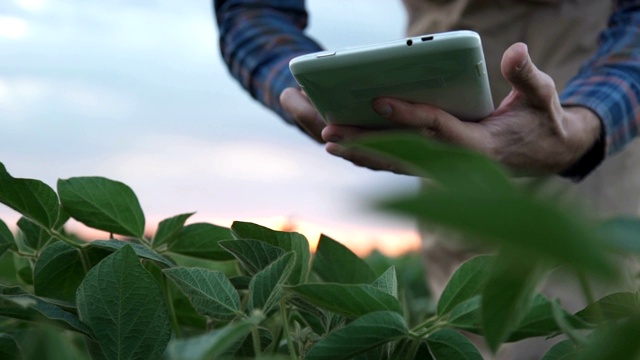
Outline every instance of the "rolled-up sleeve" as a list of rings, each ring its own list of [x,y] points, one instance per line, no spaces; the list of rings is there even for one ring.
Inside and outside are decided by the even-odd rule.
[[[632,140],[637,137],[640,126],[640,0],[618,0],[616,4],[616,8],[609,20],[608,26],[601,34],[598,52],[582,67],[580,71],[567,85],[561,96],[561,101],[564,106],[582,106],[590,109],[599,116],[603,126],[600,139],[579,162],[563,173],[563,175],[579,179],[585,176],[601,163],[603,159],[620,151]]]

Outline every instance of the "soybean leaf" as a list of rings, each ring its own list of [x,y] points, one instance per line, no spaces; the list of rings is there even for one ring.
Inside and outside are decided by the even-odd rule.
[[[586,221],[573,213],[551,203],[533,197],[525,193],[493,194],[479,191],[468,193],[435,189],[423,191],[415,195],[402,197],[384,202],[381,207],[400,213],[415,216],[431,224],[435,224],[459,232],[467,238],[497,245],[513,246],[528,253],[530,258],[544,258],[571,266],[576,269],[603,277],[612,277],[617,273],[607,254],[609,249]]]
[[[610,294],[589,305],[582,310],[576,313],[576,316],[591,323],[597,323],[601,321],[615,321],[634,316],[637,316],[640,312],[640,300],[637,293],[621,292],[616,293]]]
[[[0,219],[0,257],[9,249],[17,249],[14,237],[12,233],[8,227],[5,222]]]
[[[376,275],[367,263],[342,244],[324,235],[321,235],[312,263],[312,269],[317,274],[326,282],[349,284],[369,284],[376,279]]]
[[[0,333],[0,358],[7,360],[20,360],[24,358],[18,344],[12,336],[8,334],[4,333]]]
[[[249,285],[249,294],[250,292],[249,305],[249,309],[262,309],[265,314],[269,313],[273,307],[277,305],[283,293],[282,286],[287,280],[292,271],[295,260],[295,254],[292,252],[288,252],[254,276]]]
[[[148,248],[142,245],[130,242],[119,240],[95,240],[90,243],[90,248],[98,248],[108,250],[113,252],[118,250],[126,246],[130,246],[135,252],[137,256],[154,261],[155,262],[164,267],[171,267],[175,265],[172,261],[161,255],[155,251]]]
[[[362,284],[348,284],[314,283],[312,284],[304,284],[288,287],[287,289],[303,298],[310,303],[322,308],[351,318],[355,318],[372,312],[381,311],[391,311],[402,314],[402,307],[398,299],[389,294],[370,285]]]
[[[481,333],[480,322],[481,296],[477,295],[457,305],[450,313],[447,320],[449,325],[457,329],[466,330],[476,333]]]
[[[428,346],[435,359],[460,360],[482,360],[483,358],[478,350],[467,338],[456,331],[451,329],[442,329],[430,335],[427,339]]]
[[[241,265],[250,275],[254,275],[265,268],[274,261],[281,257],[285,252],[281,247],[274,246],[262,241],[249,239],[245,240],[240,239],[238,240],[219,241],[219,245],[232,254],[238,260]]]
[[[600,224],[597,230],[599,235],[606,240],[606,244],[614,250],[624,254],[633,253],[640,254],[640,218],[620,217],[607,220]]]
[[[636,341],[640,335],[640,317],[634,317],[634,318],[622,320],[621,322],[602,327],[589,338],[589,343],[579,351],[575,359],[578,360],[598,360],[605,359],[628,360],[637,360],[640,356],[640,341]]]
[[[275,231],[262,226],[251,223],[235,221],[230,228],[235,239],[251,239],[264,241],[271,245],[279,247],[286,251],[293,251],[295,254],[295,261],[292,273],[295,274],[290,280],[291,283],[296,284],[304,282],[307,278],[309,270],[310,254],[308,241],[303,235],[293,232],[287,232]]]
[[[57,241],[46,246],[42,251],[35,264],[34,271],[34,290],[36,295],[75,303],[75,294],[78,287],[82,281],[88,269],[99,262],[108,255],[107,251],[95,248],[86,248],[82,250],[73,247],[61,241]],[[80,251],[86,251],[84,265]]]
[[[162,221],[159,224],[152,242],[154,248],[155,248],[165,243],[171,242],[178,232],[183,228],[185,223],[187,219],[195,213],[186,213],[184,214],[180,214]]]
[[[520,323],[515,331],[509,337],[508,341],[516,341],[527,338],[539,336],[550,336],[562,331],[566,334],[574,328],[578,328],[582,329],[586,328],[586,324],[581,321],[558,306],[556,310],[552,302],[548,300],[545,296],[539,294],[534,297],[530,306],[524,318]]]
[[[174,268],[162,270],[178,287],[188,298],[193,307],[202,315],[209,316],[216,319],[225,320],[229,320],[235,317],[240,313],[240,299],[238,293],[224,274],[220,272],[197,268],[191,268],[178,267]]]
[[[207,223],[195,223],[186,226],[179,230],[172,239],[167,249],[172,252],[193,257],[211,260],[221,261],[233,259],[233,256],[223,249],[219,243],[222,240],[228,240],[232,238],[231,232],[228,228],[222,227]]]
[[[207,360],[215,358],[224,353],[231,347],[248,335],[254,325],[251,321],[241,320],[209,333],[186,339],[175,339],[170,342],[167,351],[170,360]]]
[[[523,319],[509,337],[507,341],[511,342],[533,337],[542,336],[548,336],[558,333],[560,329],[554,316],[551,303],[547,298],[542,295],[538,294],[534,298]],[[476,296],[456,306],[451,312],[447,320],[449,325],[457,329],[463,330],[482,335],[480,309],[481,300],[480,296]],[[567,322],[572,326],[579,328],[585,328],[585,325],[578,319],[562,310],[562,315]]]
[[[62,328],[75,331],[91,337],[92,335],[91,329],[77,318],[74,314],[66,311],[59,307],[36,296],[30,294],[18,287],[8,287],[0,284],[0,316],[4,316],[23,320],[48,323]]]
[[[171,336],[169,318],[161,289],[151,275],[142,266],[138,257],[131,246],[127,245],[107,257],[88,272],[78,290],[76,296],[79,316],[81,320],[89,325],[95,334],[95,338],[107,359],[135,358],[140,359],[160,359]]]
[[[502,343],[509,338],[510,334],[517,328],[526,315],[535,294],[536,287],[541,278],[543,267],[535,261],[528,261],[517,252],[503,249],[496,258],[493,268],[482,293],[481,310],[481,316],[483,332],[487,343],[494,353]]]
[[[324,359],[330,360],[337,359],[349,359],[368,350],[407,335],[408,331],[407,325],[403,317],[396,312],[384,311],[366,314],[350,323],[344,327],[333,331],[321,340],[306,354],[305,358],[310,360],[317,359],[319,360]]]
[[[462,148],[430,140],[418,135],[406,133],[402,134],[386,134],[382,136],[370,136],[361,138],[351,144],[352,146],[376,152],[403,163],[414,171],[417,175],[429,178],[444,186],[461,191],[482,191],[492,193],[513,191],[514,189],[505,171],[493,161],[478,153]]]
[[[409,359],[422,360],[434,360],[429,350],[427,342],[421,339],[416,339],[406,338],[401,340],[394,346],[393,351],[389,357],[389,360],[405,360]]]
[[[384,272],[381,276],[374,281],[371,285],[397,298],[398,298],[398,286],[397,277],[395,269],[395,266],[392,266]]]
[[[40,226],[25,217],[21,217],[17,223],[20,232],[22,243],[34,250],[39,250],[47,243],[52,239],[51,235],[44,229]]]
[[[543,357],[542,360],[571,360],[575,358],[576,354],[576,350],[574,345],[571,340],[565,340],[558,343],[551,347]]]
[[[485,282],[489,275],[493,262],[494,256],[488,255],[477,256],[463,263],[455,272],[447,284],[438,302],[437,311],[437,315],[443,315],[451,311],[459,304],[477,295],[481,292]]]
[[[588,341],[586,337],[583,333],[578,331],[574,326],[567,321],[566,316],[566,311],[561,307],[558,299],[551,302],[551,306],[554,319],[560,330],[570,339],[579,344],[586,344]]]
[[[58,217],[60,209],[58,198],[54,190],[44,183],[38,180],[31,179],[13,178],[7,171],[4,165],[0,162],[0,202],[8,206],[43,227],[50,229],[54,226]]]
[[[58,191],[63,208],[73,218],[90,227],[112,233],[142,238],[144,233],[145,219],[138,200],[131,188],[120,182],[101,177],[74,177],[66,180],[62,179],[58,180]]]

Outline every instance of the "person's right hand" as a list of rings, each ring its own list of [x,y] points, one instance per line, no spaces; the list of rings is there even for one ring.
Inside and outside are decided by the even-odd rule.
[[[284,110],[291,114],[296,123],[310,136],[319,143],[326,143],[322,138],[321,134],[326,125],[321,116],[307,97],[300,89],[294,88],[287,88],[280,94],[280,102]]]

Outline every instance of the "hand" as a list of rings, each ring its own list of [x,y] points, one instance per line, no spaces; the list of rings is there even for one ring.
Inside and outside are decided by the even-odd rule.
[[[324,143],[321,134],[326,125],[320,115],[304,93],[300,90],[296,88],[287,88],[280,94],[280,102],[284,109],[291,114],[296,122],[307,134],[320,143]]]
[[[518,43],[511,46],[503,55],[501,70],[504,77],[513,87],[510,93],[490,116],[478,122],[463,122],[443,110],[424,104],[416,104],[392,98],[378,98],[373,103],[374,109],[391,122],[433,138],[461,145],[485,154],[514,170],[540,174],[558,173],[573,164],[593,145],[600,135],[601,125],[599,118],[587,108],[577,107],[562,108],[553,80],[534,66],[529,56],[526,45]],[[327,142],[326,149],[331,154],[342,157],[358,165],[377,170],[388,170],[395,171],[398,167],[385,160],[362,152],[344,147],[339,142],[359,137],[370,131],[360,128],[328,125],[321,134]]]

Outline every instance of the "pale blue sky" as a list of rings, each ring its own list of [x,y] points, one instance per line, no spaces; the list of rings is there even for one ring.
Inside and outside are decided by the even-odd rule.
[[[131,186],[138,196],[151,225],[163,218],[184,212],[198,211],[194,220],[220,222],[239,220],[265,222],[277,217],[290,217],[328,234],[367,241],[388,232],[414,233],[413,223],[372,212],[366,203],[371,197],[417,186],[414,179],[360,169],[325,153],[323,149],[255,102],[231,79],[220,58],[210,0],[150,0],[101,2],[77,0],[3,0],[0,4],[0,159],[14,176],[40,179],[55,187],[56,179],[74,176],[97,175],[120,180]],[[400,1],[378,0],[310,0],[307,5],[311,14],[309,33],[329,49],[402,38],[405,17]],[[9,222],[16,221],[15,212],[0,206],[0,217]]]

